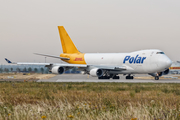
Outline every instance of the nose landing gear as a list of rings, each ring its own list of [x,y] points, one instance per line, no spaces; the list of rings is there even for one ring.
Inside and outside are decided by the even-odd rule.
[[[159,80],[159,76],[155,76],[155,80]]]
[[[157,73],[155,77],[155,80],[159,80],[159,75],[162,75],[162,73]]]

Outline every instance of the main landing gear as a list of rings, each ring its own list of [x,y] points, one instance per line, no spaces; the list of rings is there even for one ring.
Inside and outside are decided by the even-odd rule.
[[[115,76],[111,78],[113,79],[120,79],[120,77],[115,75]]]
[[[102,77],[98,77],[98,79],[110,79],[110,77],[108,76],[100,76]]]
[[[116,75],[112,74],[108,75],[108,74],[103,75],[105,76],[98,77],[98,79],[111,79],[109,78],[116,79],[120,79],[120,77]]]
[[[134,77],[129,74],[130,75],[126,76],[126,79],[134,79]]]

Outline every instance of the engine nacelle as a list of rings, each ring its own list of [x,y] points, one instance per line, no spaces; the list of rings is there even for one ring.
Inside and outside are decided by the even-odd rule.
[[[159,76],[159,77],[163,75],[167,75],[169,73],[169,69],[166,70],[162,72],[154,73],[150,73],[151,76],[156,77],[154,76]]]
[[[169,69],[168,69],[164,71],[163,74],[164,75],[170,74],[169,73]]]
[[[60,66],[54,66],[51,70],[52,73],[55,74],[63,74],[65,72],[65,68]]]
[[[94,77],[99,77],[103,76],[103,70],[101,69],[95,68],[90,70],[90,75]]]

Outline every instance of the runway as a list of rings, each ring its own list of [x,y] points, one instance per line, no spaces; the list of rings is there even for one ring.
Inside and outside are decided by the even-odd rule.
[[[180,83],[180,79],[162,79],[158,80],[150,79],[139,79],[127,80],[126,81],[125,76],[120,76],[120,79],[119,80],[109,79],[105,80],[107,79],[102,80],[101,78],[100,80],[96,77],[92,77],[87,75],[73,74],[66,74],[62,75],[58,75],[52,78],[44,80],[39,80],[36,82],[94,82],[96,83],[107,82],[111,83],[109,82],[122,83]],[[148,75],[141,75],[141,76],[145,77],[148,77]],[[140,75],[136,75],[139,77]]]

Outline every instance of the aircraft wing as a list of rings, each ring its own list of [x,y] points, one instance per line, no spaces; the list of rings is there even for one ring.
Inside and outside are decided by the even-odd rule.
[[[12,62],[6,58],[5,59],[6,61],[11,64],[24,65],[43,65],[47,66],[51,65],[54,66],[58,66],[71,67],[87,67],[87,65],[77,64],[67,64],[53,63],[37,63],[23,62]]]
[[[70,67],[76,67],[83,68],[92,67],[101,69],[106,70],[116,70],[114,71],[119,70],[126,70],[126,67],[124,66],[105,66],[97,65],[99,66],[94,65],[90,65],[78,64],[67,64],[53,63],[37,63],[23,62],[12,62],[6,58],[5,59],[6,61],[11,64],[24,65],[38,65],[51,66],[55,66]]]
[[[124,66],[101,66],[91,65],[93,66],[100,69],[107,70],[126,70],[126,67]]]

